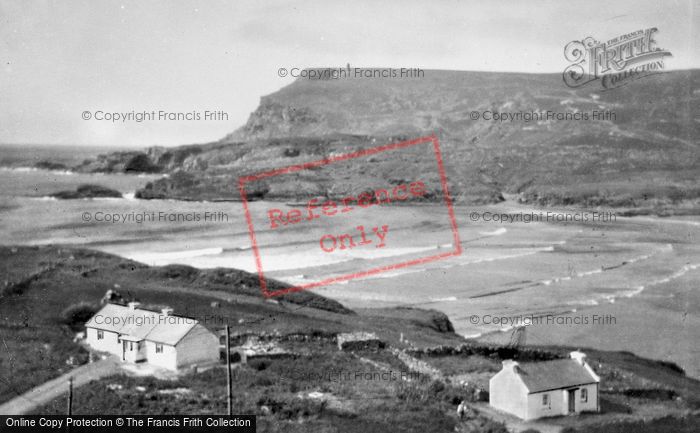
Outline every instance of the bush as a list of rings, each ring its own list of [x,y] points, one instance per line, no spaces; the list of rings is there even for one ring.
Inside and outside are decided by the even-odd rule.
[[[510,433],[506,427],[503,423],[497,422],[489,419],[484,421],[479,430],[480,432],[487,433]]]
[[[675,391],[671,390],[663,389],[627,389],[623,391],[624,395],[629,397],[636,398],[659,400],[670,400],[674,399],[677,395]]]
[[[284,405],[281,409],[278,414],[281,419],[296,419],[300,417],[309,417],[313,415],[317,415],[324,411],[326,405],[326,401],[319,401],[308,399],[303,399],[293,398],[293,399],[286,401]]]
[[[286,157],[294,157],[299,156],[300,152],[300,150],[295,148],[288,148],[284,150],[283,155]]]
[[[9,283],[4,287],[0,291],[0,295],[4,296],[8,296],[19,295],[23,293],[25,289],[27,289],[29,285],[26,280],[21,282],[13,284]]]
[[[270,364],[271,363],[267,360],[263,359],[253,359],[247,363],[250,367],[254,369],[254,370],[261,371],[265,370]]]
[[[250,200],[254,200],[261,199],[267,195],[270,191],[270,186],[266,182],[260,181],[247,183],[245,189],[246,193],[246,197]]]
[[[254,386],[267,387],[274,385],[276,383],[272,378],[265,376],[256,376],[254,380],[253,381]]]
[[[436,380],[429,384],[429,392],[436,396],[446,389],[446,387],[444,383],[438,380]]]
[[[291,381],[289,384],[289,392],[295,394],[301,389],[301,388],[298,382],[296,381]]]
[[[61,321],[75,331],[81,330],[86,322],[98,311],[98,308],[92,304],[84,302],[73,304],[68,307],[61,312]]]

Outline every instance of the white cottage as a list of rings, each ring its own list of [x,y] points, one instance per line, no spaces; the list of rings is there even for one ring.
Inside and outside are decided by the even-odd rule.
[[[515,415],[525,420],[578,413],[585,411],[596,412],[600,410],[598,395],[600,379],[586,361],[584,353],[577,351],[570,353],[570,359],[565,359],[521,364],[511,360],[503,361],[503,369],[490,379],[490,392],[489,399],[490,405],[498,409]]]
[[[115,354],[124,362],[145,362],[173,370],[190,364],[213,362],[219,360],[219,338],[203,326],[196,319],[173,315],[171,309],[164,309],[159,312],[139,308],[139,303],[133,302],[126,306],[115,304],[107,304],[86,323],[86,343],[96,350]]]

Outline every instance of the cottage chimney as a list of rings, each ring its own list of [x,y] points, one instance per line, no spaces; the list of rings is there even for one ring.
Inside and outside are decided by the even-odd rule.
[[[577,361],[579,364],[583,365],[585,364],[586,354],[577,350],[570,353],[570,358]]]
[[[132,310],[134,310],[141,306],[141,304],[140,302],[132,301],[127,304],[129,309]]]
[[[161,313],[166,316],[171,316],[173,313],[173,308],[169,307],[164,307],[166,308],[162,308]]]
[[[515,370],[515,368],[519,365],[518,362],[517,362],[513,360],[504,360],[503,359],[502,364],[503,369],[510,369]]]

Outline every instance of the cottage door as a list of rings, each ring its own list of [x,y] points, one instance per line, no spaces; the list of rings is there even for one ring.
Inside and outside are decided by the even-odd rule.
[[[568,390],[568,413],[575,413],[575,389],[570,389],[572,390]]]
[[[127,341],[123,340],[122,341],[122,350],[122,361],[125,361],[125,356],[127,344]]]

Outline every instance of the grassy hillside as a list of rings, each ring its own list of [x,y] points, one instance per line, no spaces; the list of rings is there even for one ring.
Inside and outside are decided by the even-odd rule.
[[[423,345],[447,343],[462,340],[457,335],[435,324],[449,320],[442,314],[421,312],[413,317],[388,319],[372,315],[359,315],[336,302],[307,291],[275,297],[273,301],[265,300],[260,291],[257,275],[231,269],[199,270],[185,266],[150,267],[97,251],[62,247],[0,247],[0,333],[3,343],[0,358],[0,401],[6,400],[71,368],[65,362],[71,357],[84,360],[87,355],[79,344],[73,342],[74,331],[66,319],[72,307],[87,305],[96,310],[106,290],[116,290],[127,300],[136,300],[153,307],[171,306],[177,314],[196,318],[212,330],[219,332],[228,324],[234,334],[250,333],[275,335],[288,334],[330,335],[340,332],[360,330],[376,332],[388,341],[398,341],[402,333],[414,343]],[[283,287],[281,283],[270,280],[269,284]]]
[[[263,97],[259,106],[245,125],[224,140],[229,141],[297,136],[319,136],[334,132],[382,136],[399,134],[414,135],[436,130],[448,138],[475,139],[483,144],[499,144],[496,139],[500,136],[507,146],[518,143],[518,138],[534,143],[548,131],[553,133],[549,143],[564,142],[573,137],[604,131],[639,139],[685,143],[696,141],[700,128],[696,120],[700,97],[698,93],[700,70],[678,71],[655,76],[617,89],[603,92],[594,85],[572,89],[563,84],[561,74],[534,74],[427,70],[423,78],[311,80],[301,79],[275,93]],[[556,121],[501,124],[497,129],[487,122],[470,120],[470,111],[514,112],[519,111],[587,111],[595,110],[615,110],[616,118],[608,123],[590,122],[560,123]],[[523,126],[535,127],[523,131]],[[520,132],[520,137],[511,135]]]

